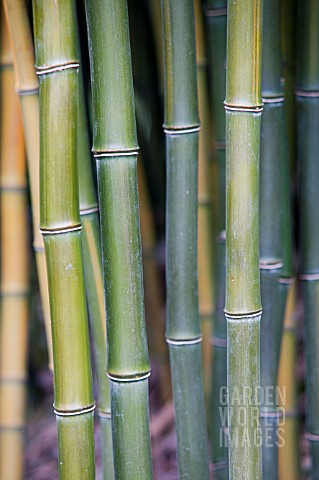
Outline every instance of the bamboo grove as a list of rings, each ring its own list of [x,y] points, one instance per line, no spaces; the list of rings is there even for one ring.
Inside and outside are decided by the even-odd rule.
[[[27,363],[40,334],[28,334],[40,314],[46,340],[47,366],[54,395],[53,409],[44,411],[47,419],[56,423],[58,457],[54,476],[63,480],[144,480],[173,478],[196,480],[319,480],[319,237],[319,209],[317,203],[319,157],[319,0],[65,0],[2,0],[0,29],[0,479],[9,480],[28,478],[29,424],[36,417],[31,383],[35,368]],[[158,466],[168,460],[156,453],[173,430],[175,440],[173,466],[175,477],[167,477]]]

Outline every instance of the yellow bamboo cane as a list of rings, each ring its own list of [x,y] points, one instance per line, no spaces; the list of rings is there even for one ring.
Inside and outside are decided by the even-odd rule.
[[[50,314],[47,273],[44,251],[43,239],[39,227],[40,222],[39,175],[39,121],[38,80],[35,71],[34,51],[31,28],[28,18],[27,5],[25,0],[3,0],[7,23],[10,35],[13,53],[13,58],[16,82],[16,89],[19,95],[22,113],[25,136],[32,208],[33,228],[33,244],[36,256],[36,260],[42,306],[47,340],[49,360],[49,368],[53,371],[52,339],[51,335]]]
[[[296,299],[297,291],[295,282],[290,286],[286,307],[284,329],[282,342],[278,386],[281,393],[280,398],[282,399],[281,406],[284,410],[283,420],[279,426],[279,480],[300,480],[300,475],[299,441],[298,436],[299,431],[298,416],[297,390],[296,367],[297,343],[296,326]]]
[[[29,310],[28,305],[29,282],[28,267],[28,243],[26,169],[21,115],[18,97],[14,89],[14,78],[12,58],[7,34],[2,14],[1,35],[1,98],[0,121],[0,157],[1,161],[0,180],[1,204],[0,226],[1,232],[1,285],[0,372],[0,479],[18,480],[23,478],[23,442],[25,418],[26,394],[25,384]]]

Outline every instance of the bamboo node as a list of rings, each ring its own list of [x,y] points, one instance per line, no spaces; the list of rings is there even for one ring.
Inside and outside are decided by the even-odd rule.
[[[34,242],[33,247],[34,251],[39,253],[43,253],[45,251],[44,246],[40,245],[42,246],[36,245]]]
[[[82,225],[81,224],[70,227],[67,227],[59,229],[44,229],[40,227],[40,232],[41,230],[42,235],[49,235],[62,234],[76,231],[80,231],[82,229]]]
[[[29,296],[30,292],[28,289],[22,290],[12,290],[11,291],[10,286],[8,290],[5,285],[1,284],[0,289],[0,298],[7,297],[25,297]]]
[[[310,91],[296,90],[295,93],[296,96],[299,97],[319,98],[319,91]]]
[[[261,316],[262,312],[262,309],[261,309],[256,312],[249,313],[245,314],[231,314],[227,312],[224,309],[225,316],[228,322],[229,321],[243,321],[247,320],[249,321],[253,321],[257,318]]]
[[[259,105],[252,106],[234,105],[226,104],[228,103],[224,102],[224,107],[226,111],[245,112],[258,113],[262,113],[263,109],[263,104]]]
[[[36,87],[31,89],[16,89],[16,93],[20,96],[26,96],[36,94],[39,92],[39,86]]]
[[[289,285],[293,284],[295,281],[295,277],[281,277],[280,279],[279,277],[278,283],[282,284]]]
[[[20,431],[18,432],[23,431],[26,429],[26,425],[24,424],[22,425],[0,425],[0,431]]]
[[[79,63],[69,63],[71,64],[54,65],[56,66],[41,68],[43,67],[36,67],[36,73],[38,76],[45,75],[70,69],[78,69],[79,67]]]
[[[212,465],[213,471],[223,470],[223,469],[227,468],[227,466],[228,464],[226,460],[221,460],[223,461],[214,462]]]
[[[221,338],[213,335],[210,340],[211,340],[210,342],[212,346],[220,347],[225,348],[227,347],[227,339]]]
[[[312,281],[319,280],[319,273],[312,273],[314,274],[308,273],[310,274],[300,274],[298,278],[302,281]]]
[[[111,413],[108,413],[101,410],[97,410],[99,411],[97,412],[99,417],[110,419],[111,419]]]
[[[222,151],[226,149],[226,143],[223,141],[215,141],[214,144],[214,149],[220,151],[218,150],[222,150]]]
[[[315,442],[319,442],[319,435],[306,432],[305,434],[305,438],[309,441]]]
[[[265,270],[275,270],[280,269],[283,267],[283,263],[282,261],[272,262],[266,262],[260,261],[260,269]]]
[[[94,410],[96,407],[96,405],[94,404],[88,407],[82,409],[70,411],[61,411],[55,408],[55,405],[53,404],[54,411],[55,415],[60,416],[68,417],[69,416],[75,416],[85,414],[94,411]]]
[[[80,209],[80,215],[83,216],[98,212],[99,210],[98,206],[94,206],[94,207],[84,209]]]
[[[144,380],[150,377],[151,373],[150,371],[145,374],[136,374],[133,376],[122,377],[120,376],[114,376],[113,374],[107,373],[108,378],[113,381],[116,382],[124,383],[131,382],[135,382]]]
[[[170,345],[178,346],[187,345],[197,344],[202,342],[203,337],[201,336],[194,339],[189,339],[177,340],[171,339],[166,337],[166,342]]]
[[[3,376],[0,380],[0,384],[22,384],[22,385],[26,383],[27,379],[26,376],[22,378],[20,377],[15,378],[13,377],[7,377]]]
[[[1,185],[0,183],[0,191],[3,192],[8,192],[25,193],[27,190],[27,185],[11,185],[9,184],[5,185],[4,181]]]
[[[136,156],[138,155],[138,151],[135,149],[133,150],[114,151],[94,152],[93,151],[93,155],[96,160],[97,160],[109,157],[115,157],[132,156]]]
[[[219,8],[215,9],[205,8],[204,11],[204,15],[207,17],[215,17],[226,16],[227,14],[227,8]]]
[[[186,134],[195,133],[200,131],[200,125],[196,125],[192,127],[168,128],[170,127],[164,127],[164,133],[168,135],[179,135]]]
[[[280,96],[276,97],[262,97],[262,100],[264,104],[269,104],[284,103],[285,99],[283,96]]]
[[[217,237],[217,242],[222,243],[224,243],[226,240],[226,230],[222,230],[224,231],[221,231],[219,235]]]

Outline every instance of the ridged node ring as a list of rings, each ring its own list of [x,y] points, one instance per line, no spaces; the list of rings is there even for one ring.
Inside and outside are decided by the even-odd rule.
[[[164,133],[168,135],[181,135],[186,134],[199,132],[200,130],[200,125],[196,126],[189,128],[171,129],[164,127]]]
[[[113,381],[121,383],[137,382],[138,381],[144,380],[150,377],[151,373],[152,372],[148,372],[145,374],[140,376],[130,377],[116,377],[111,374],[107,373],[108,378]]]
[[[175,340],[168,338],[166,338],[166,342],[170,345],[180,346],[183,345],[190,345],[197,344],[202,342],[202,336],[199,337],[194,339],[186,340]]]
[[[117,151],[111,152],[112,151],[108,152],[93,153],[94,158],[97,159],[111,157],[115,157],[132,156],[136,156],[138,155],[138,151],[136,150],[131,150],[129,151],[125,151],[121,152]]]
[[[98,206],[94,206],[96,207],[93,207],[85,209],[80,209],[80,213],[81,217],[83,215],[88,215],[92,213],[95,213],[99,211],[99,207]]]
[[[215,336],[211,336],[210,342],[212,346],[220,347],[225,348],[227,347],[227,339],[221,338]]]
[[[305,438],[310,441],[319,442],[319,435],[309,433],[305,433]]]
[[[70,69],[75,69],[79,68],[79,63],[69,63],[71,64],[59,65],[41,69],[43,68],[36,67],[36,74],[39,76],[57,72],[59,72]]]
[[[225,110],[230,111],[248,113],[253,113],[257,114],[262,113],[263,109],[263,105],[257,106],[248,107],[242,106],[235,106],[224,103],[224,106]]]
[[[94,411],[94,410],[96,407],[96,405],[94,404],[86,408],[79,410],[78,410],[67,412],[60,411],[56,409],[55,408],[54,404],[53,403],[54,411],[55,415],[64,417],[81,415],[84,414]]]
[[[245,314],[233,315],[235,314],[230,314],[224,311],[226,319],[230,321],[246,321],[244,320],[252,321],[258,317],[261,316],[262,312],[262,309],[257,312]]]
[[[204,15],[207,17],[215,17],[226,16],[227,14],[227,8],[219,8],[217,9],[205,9],[204,11]]]
[[[111,413],[107,413],[100,410],[98,410],[98,416],[104,418],[111,419]]]
[[[79,231],[82,229],[82,225],[81,224],[73,227],[67,227],[63,229],[59,229],[53,230],[55,229],[49,230],[40,228],[42,235],[51,235],[67,233],[78,231]]]

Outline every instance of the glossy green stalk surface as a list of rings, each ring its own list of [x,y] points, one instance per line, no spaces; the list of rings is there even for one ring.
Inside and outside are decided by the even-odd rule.
[[[78,186],[77,153],[78,62],[77,55],[75,3],[65,0],[60,2],[36,0],[33,5],[34,11],[36,54],[36,66],[40,81],[40,193],[41,203],[40,216],[41,230],[43,234],[48,272],[53,344],[55,397],[54,406],[57,417],[59,448],[59,470],[61,479],[95,479],[93,420],[94,402],[92,388],[92,379],[83,265],[81,243]]]
[[[115,479],[144,480],[152,478],[152,473],[148,401],[148,377],[150,372],[144,316],[142,267],[136,166],[137,158],[137,145],[127,7],[125,0],[96,0],[86,2],[91,72],[93,117],[93,149],[97,162],[102,251],[107,313],[108,365],[108,374],[111,381],[111,401]]]
[[[239,0],[228,4],[227,45],[226,109],[226,292],[227,346],[229,457],[229,480],[258,480],[262,479],[261,464],[259,409],[259,400],[256,394],[260,385],[260,324],[261,316],[259,258],[259,172],[261,100],[261,61],[262,1]],[[247,388],[254,394],[250,397],[244,394]]]
[[[167,298],[167,318],[166,335],[170,354],[178,445],[179,477],[209,479],[207,438],[203,387],[201,349],[201,334],[198,309],[197,246],[198,184],[198,146],[199,126],[197,93],[194,5],[191,0],[162,0],[162,11],[164,46],[164,58],[165,112],[164,129],[166,137],[167,185],[166,222],[166,276]],[[192,423],[196,418],[196,425]]]

